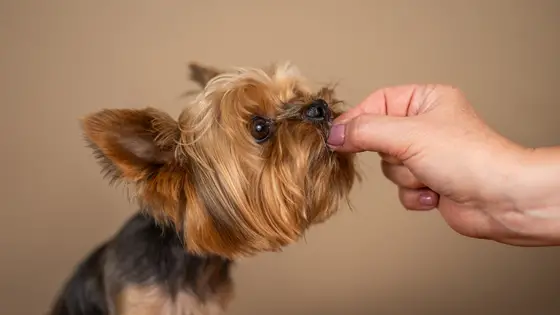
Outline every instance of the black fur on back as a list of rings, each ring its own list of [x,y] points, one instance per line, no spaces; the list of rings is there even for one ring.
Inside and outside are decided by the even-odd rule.
[[[103,315],[108,314],[108,309],[103,282],[103,273],[104,257],[109,244],[106,242],[96,248],[82,263],[78,265],[73,275],[65,285],[59,297],[55,302],[50,314],[57,315]]]
[[[175,296],[179,291],[187,289],[203,301],[222,286],[231,283],[230,275],[231,261],[217,256],[202,257],[188,254],[174,228],[161,226],[142,211],[136,214],[126,222],[114,237],[96,248],[76,268],[72,276],[67,280],[54,303],[49,315],[109,315],[114,307],[112,303],[122,289],[128,285],[156,285],[165,289],[171,296]],[[208,270],[213,270],[212,281],[200,281],[201,277],[206,277]]]

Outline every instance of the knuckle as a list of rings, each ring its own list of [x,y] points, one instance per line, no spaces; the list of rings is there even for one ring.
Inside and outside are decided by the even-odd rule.
[[[383,175],[394,183],[400,186],[398,182],[398,179],[396,175],[398,166],[396,165],[391,164],[385,161],[382,161],[381,164],[382,164],[381,168],[382,168]]]
[[[364,130],[364,116],[357,116],[353,121],[353,122],[348,125],[346,140],[350,145],[359,149],[364,149],[364,142],[366,138]]]
[[[391,164],[385,161],[382,161],[382,167],[381,165],[383,175],[390,180],[395,184],[401,187],[411,189],[416,189],[420,188],[425,187],[410,171],[406,166],[402,165],[397,165]]]
[[[402,179],[399,179],[402,181],[402,185],[405,187],[412,189],[417,189],[425,187],[407,168],[406,170],[406,174],[402,176]]]
[[[402,165],[402,161],[401,161],[398,159],[397,158],[385,153],[379,152],[378,154],[382,160],[394,165]]]

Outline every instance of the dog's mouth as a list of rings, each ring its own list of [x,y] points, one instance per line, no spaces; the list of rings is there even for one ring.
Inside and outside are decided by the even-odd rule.
[[[306,122],[313,125],[317,130],[318,133],[323,140],[325,146],[328,148],[327,142],[334,119],[336,117],[336,113],[331,109],[329,105],[324,99],[318,98],[305,105],[290,103],[286,104],[286,110],[276,119],[283,120],[290,120],[298,122]]]

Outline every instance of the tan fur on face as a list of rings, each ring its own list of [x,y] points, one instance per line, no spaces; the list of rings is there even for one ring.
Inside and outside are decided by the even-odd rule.
[[[328,123],[317,124],[302,120],[302,109],[316,98],[323,98],[337,116],[340,110],[332,87],[325,87],[314,93],[308,83],[293,65],[286,63],[263,69],[238,69],[234,71],[215,72],[214,77],[206,82],[204,89],[181,114],[177,122],[156,110],[105,110],[84,119],[85,134],[114,179],[123,180],[136,184],[139,198],[155,217],[174,224],[184,234],[187,249],[194,253],[211,253],[231,258],[251,255],[264,251],[275,251],[298,240],[311,225],[328,219],[339,207],[340,201],[346,200],[355,180],[359,179],[354,168],[353,155],[331,152],[325,143],[329,128]],[[249,129],[251,118],[255,115],[271,119],[275,125],[274,135],[266,143],[259,144],[252,138]]]

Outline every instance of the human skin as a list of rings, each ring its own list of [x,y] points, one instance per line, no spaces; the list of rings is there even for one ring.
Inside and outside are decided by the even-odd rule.
[[[437,209],[450,227],[460,234],[470,237],[493,240],[502,243],[521,246],[545,246],[560,245],[560,147],[527,148],[508,139],[489,127],[477,114],[463,93],[458,88],[442,85],[407,85],[385,88],[374,92],[361,103],[336,119],[332,128],[328,141],[333,150],[349,152],[373,151],[380,153],[382,173],[397,186],[400,201],[405,208],[411,210],[428,210]]]

